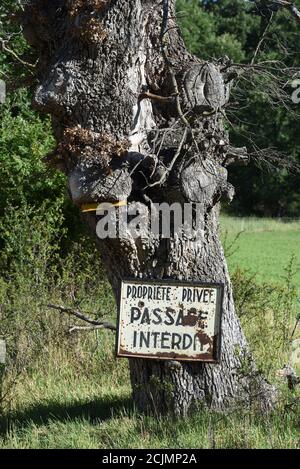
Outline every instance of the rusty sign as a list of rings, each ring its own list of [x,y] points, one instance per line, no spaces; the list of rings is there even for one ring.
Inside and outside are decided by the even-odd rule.
[[[220,351],[220,337],[223,284],[207,284],[169,281],[133,280],[122,281],[118,324],[117,357],[133,357],[194,361],[217,362]]]

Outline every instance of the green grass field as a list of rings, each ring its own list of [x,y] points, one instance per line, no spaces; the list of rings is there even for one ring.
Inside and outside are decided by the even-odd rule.
[[[233,272],[238,266],[256,275],[257,281],[272,282],[281,284],[286,281],[287,273],[286,269],[288,269],[292,259],[292,273],[293,281],[300,291],[300,221],[286,222],[269,219],[245,218],[236,218],[223,216],[221,219],[221,231],[226,251],[226,245],[228,248],[228,263],[230,271]]]
[[[98,306],[108,318],[115,315],[115,308],[110,289],[103,283],[99,288],[99,280],[91,282],[92,273],[90,261],[87,261],[88,270],[82,267],[80,273],[63,284],[36,292],[27,278],[22,277],[20,291],[14,286],[8,296],[8,315],[20,311],[20,328],[17,332],[17,344],[29,357],[32,346],[30,340],[38,340],[40,333],[35,327],[44,319],[42,331],[49,326],[50,339],[42,344],[41,352],[31,357],[28,363],[18,372],[14,384],[14,368],[7,375],[7,387],[10,381],[10,392],[0,411],[0,448],[238,448],[300,448],[299,416],[300,390],[289,391],[285,382],[275,372],[287,361],[288,354],[284,336],[291,334],[286,322],[287,312],[292,301],[283,294],[286,283],[284,277],[288,276],[297,287],[300,283],[299,271],[289,276],[285,270],[294,254],[293,270],[300,264],[300,222],[284,223],[271,220],[239,219],[222,216],[221,221],[222,237],[225,241],[230,269],[233,275],[237,304],[245,304],[240,312],[242,324],[259,366],[280,391],[281,395],[278,407],[274,413],[268,416],[255,414],[251,409],[244,408],[227,414],[216,414],[200,408],[184,421],[175,421],[170,418],[155,418],[138,414],[133,407],[130,392],[130,384],[127,360],[114,358],[114,338],[111,332],[90,333],[69,337],[67,332],[70,320],[63,321],[40,305],[65,300],[76,295],[82,310],[87,312]],[[258,285],[264,282],[281,284],[275,292],[262,285],[261,289],[250,279],[233,274],[238,266],[257,274]],[[5,304],[5,286],[3,282],[1,303]],[[240,231],[244,231],[231,247],[232,242]],[[246,294],[246,304],[242,296],[246,290],[250,292]],[[299,329],[295,338],[300,336]],[[16,289],[18,296],[13,296]]]
[[[200,408],[185,420],[175,421],[171,418],[156,418],[138,414],[132,406],[128,370],[126,360],[114,361],[112,356],[106,353],[106,367],[105,372],[94,362],[103,360],[98,352],[93,356],[94,365],[87,350],[81,359],[86,361],[86,368],[76,367],[74,360],[61,352],[53,351],[47,368],[43,356],[38,360],[33,370],[25,376],[15,389],[13,406],[8,424],[2,427],[2,437],[0,437],[0,449],[10,448],[14,449],[84,448],[88,449],[141,448],[165,449],[170,448],[298,448],[300,444],[298,414],[294,407],[290,413],[282,405],[274,415],[253,415],[250,409],[244,409],[223,415],[206,411]],[[104,333],[101,337],[108,347],[108,340]]]

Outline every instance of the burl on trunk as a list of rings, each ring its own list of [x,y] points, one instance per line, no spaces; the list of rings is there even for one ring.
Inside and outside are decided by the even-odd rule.
[[[147,217],[154,203],[193,203],[200,207],[200,223],[195,228],[199,235],[192,241],[183,237],[144,236],[142,231],[139,237],[126,236],[115,239],[98,240],[104,265],[118,301],[120,282],[123,278],[171,279],[223,283],[225,287],[222,328],[222,348],[220,362],[216,364],[134,359],[129,360],[134,403],[139,409],[160,412],[170,410],[178,415],[185,415],[191,404],[200,401],[214,409],[225,409],[239,403],[256,405],[265,411],[273,406],[275,392],[256,369],[235,312],[228,272],[218,232],[219,206],[221,199],[231,200],[235,192],[227,180],[227,165],[246,158],[246,150],[232,148],[222,124],[231,84],[226,59],[210,63],[199,60],[187,51],[176,23],[175,0],[33,0],[27,2],[23,17],[24,35],[39,54],[38,86],[34,96],[34,105],[40,110],[51,114],[58,144],[56,151],[47,158],[49,164],[57,166],[67,173],[71,198],[78,207],[91,203],[127,201],[128,207]],[[95,234],[96,228],[96,214],[88,212],[82,216]]]

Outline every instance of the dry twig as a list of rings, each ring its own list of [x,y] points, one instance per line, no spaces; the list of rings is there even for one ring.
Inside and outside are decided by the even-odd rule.
[[[48,308],[60,311],[60,313],[65,313],[71,316],[75,316],[77,318],[95,326],[96,327],[89,327],[88,330],[100,329],[107,329],[111,330],[116,331],[116,326],[112,324],[105,321],[100,321],[93,319],[78,311],[74,311],[73,309],[58,305],[50,304],[47,305]],[[76,327],[78,326],[73,326],[71,329],[75,330],[75,327],[79,330],[80,326]],[[85,330],[87,330],[86,327]]]

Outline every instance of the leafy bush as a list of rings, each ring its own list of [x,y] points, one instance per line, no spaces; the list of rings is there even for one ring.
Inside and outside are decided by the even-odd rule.
[[[114,303],[110,288],[106,283],[98,251],[92,243],[82,237],[79,242],[70,243],[68,253],[61,253],[61,239],[67,232],[63,229],[64,219],[62,211],[59,205],[50,208],[46,206],[38,208],[26,206],[18,209],[11,207],[7,209],[0,225],[0,235],[3,241],[3,248],[0,252],[0,335],[6,339],[8,350],[8,364],[7,369],[8,385],[23,371],[31,369],[37,359],[44,355],[47,363],[47,351],[56,347],[67,350],[74,347],[74,342],[69,336],[67,328],[71,321],[46,307],[50,303],[68,305],[96,313],[98,317],[108,318],[114,316]],[[76,351],[83,352],[76,340]]]
[[[0,181],[1,185],[0,198],[0,213],[3,214],[5,208],[8,204],[19,206],[26,202],[31,205],[39,206],[46,200],[51,201],[55,204],[58,199],[62,200],[65,194],[66,181],[62,173],[47,169],[42,159],[52,148],[54,143],[49,119],[41,119],[31,108],[28,93],[20,91],[17,96],[9,98],[4,107],[0,121]],[[19,109],[17,115],[13,115],[14,100],[18,103]]]

